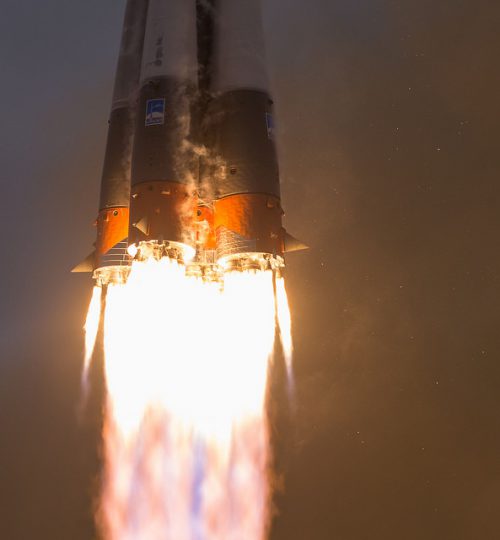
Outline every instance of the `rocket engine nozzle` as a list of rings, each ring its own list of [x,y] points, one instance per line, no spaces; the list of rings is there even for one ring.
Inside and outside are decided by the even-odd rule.
[[[149,259],[159,260],[163,258],[168,258],[177,261],[182,264],[186,264],[194,258],[195,250],[191,246],[179,242],[151,240],[152,241],[142,241],[138,244],[131,244],[128,249],[129,253],[133,260],[143,261]]]

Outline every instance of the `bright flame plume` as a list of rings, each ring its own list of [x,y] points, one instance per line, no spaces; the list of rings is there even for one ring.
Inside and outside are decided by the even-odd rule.
[[[82,372],[82,386],[85,399],[88,392],[88,380],[89,372],[98,332],[101,313],[102,290],[100,287],[94,286],[88,310],[84,327],[85,335],[85,345],[84,364]]]
[[[276,279],[271,271],[230,272],[225,275],[223,291],[219,285],[185,275],[185,267],[169,259],[134,262],[126,284],[108,285],[104,318],[104,345],[107,398],[104,431],[104,479],[99,516],[100,525],[106,540],[262,540],[266,537],[269,523],[270,488],[268,474],[270,463],[269,435],[265,407],[269,361],[273,356],[277,320],[287,365],[291,366],[291,341],[290,318],[283,279]],[[92,334],[95,328],[89,323],[88,331]]]
[[[293,366],[292,362],[293,350],[292,334],[291,317],[285,283],[283,278],[278,278],[276,281],[276,309],[281,343],[283,348],[289,383],[290,387],[293,383]]]

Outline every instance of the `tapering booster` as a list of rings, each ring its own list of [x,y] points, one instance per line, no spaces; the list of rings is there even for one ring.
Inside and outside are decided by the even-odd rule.
[[[278,163],[274,139],[273,108],[267,77],[260,2],[255,0],[218,0],[215,24],[215,38],[211,80],[211,90],[214,97],[210,104],[206,121],[207,141],[218,162],[214,175],[215,192],[214,205],[215,230],[217,239],[217,258],[222,265],[234,264],[261,265],[265,260],[279,266],[283,264],[284,242]]]
[[[125,13],[122,37],[114,88],[102,178],[99,211],[97,222],[97,237],[94,266],[96,280],[104,282],[115,279],[120,279],[120,274],[129,264],[127,248],[130,190],[130,169],[135,125],[136,105],[143,50],[148,0],[128,0]]]
[[[148,14],[141,76],[139,105],[132,161],[132,182],[130,205],[129,252],[139,251],[139,255],[166,255],[183,260],[193,255],[191,231],[195,203],[194,194],[195,188],[192,171],[192,152],[190,140],[191,107],[197,85],[196,8],[194,1],[178,0],[150,0]]]

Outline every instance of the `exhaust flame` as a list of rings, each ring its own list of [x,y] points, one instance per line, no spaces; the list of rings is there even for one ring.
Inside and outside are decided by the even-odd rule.
[[[277,320],[290,374],[291,358],[290,317],[283,280],[274,278],[272,271],[227,272],[222,290],[219,284],[186,275],[185,267],[167,258],[156,260],[152,258],[142,262],[134,262],[127,283],[108,285],[104,321],[104,344],[107,397],[104,431],[104,479],[99,515],[99,524],[107,540],[264,540],[268,529],[270,493],[268,470],[270,466],[269,435],[265,408],[268,368],[273,353]],[[86,328],[91,342],[95,327],[90,323]]]
[[[289,386],[291,387],[293,383],[293,366],[292,362],[293,348],[292,336],[291,317],[285,283],[283,278],[278,278],[276,281],[276,307],[279,330],[280,330],[280,338],[284,353],[286,367],[288,376]]]
[[[102,288],[95,286],[93,289],[92,295],[88,310],[84,327],[85,335],[85,347],[84,364],[82,372],[82,385],[84,397],[86,397],[88,392],[88,374],[94,350],[98,332],[101,312],[101,308]]]

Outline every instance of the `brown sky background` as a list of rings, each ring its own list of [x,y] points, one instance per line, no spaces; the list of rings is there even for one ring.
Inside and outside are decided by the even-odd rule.
[[[494,540],[500,537],[500,293],[499,246],[500,3],[486,0],[265,0],[269,65],[275,92],[286,223],[289,230],[311,245],[309,253],[290,255],[287,275],[295,330],[297,392],[294,417],[275,425],[279,461],[286,474],[285,492],[277,498],[278,513],[271,540]],[[123,0],[2,0],[0,8],[0,185],[2,189],[0,208],[0,537],[9,540],[88,540],[92,538],[91,495],[99,469],[96,454],[98,410],[94,404],[79,423],[77,416],[83,320],[92,285],[88,278],[69,274],[69,269],[89,252],[93,239],[108,113],[124,5]],[[285,409],[283,398],[276,396],[277,408]]]

